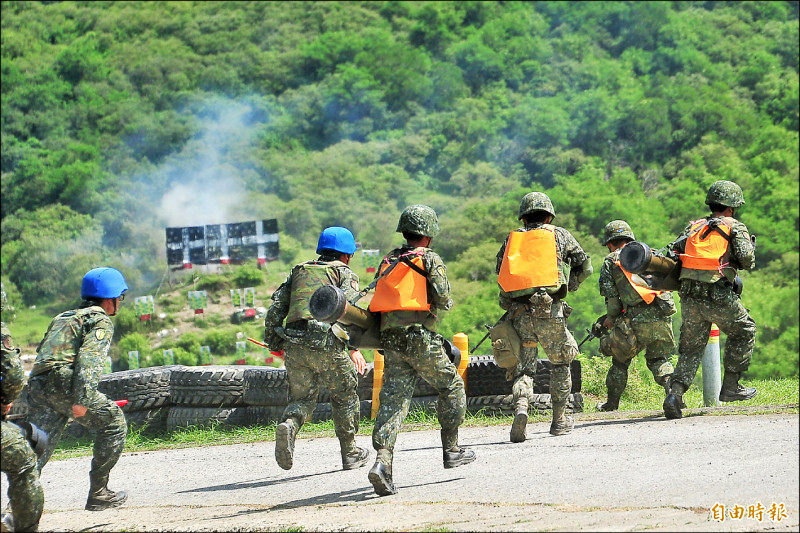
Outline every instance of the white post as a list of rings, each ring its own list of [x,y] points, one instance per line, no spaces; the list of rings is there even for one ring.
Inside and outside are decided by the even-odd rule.
[[[721,368],[720,361],[719,330],[716,324],[712,324],[709,339],[704,354],[702,362],[703,390],[704,406],[714,406],[719,405],[719,396],[721,388]]]

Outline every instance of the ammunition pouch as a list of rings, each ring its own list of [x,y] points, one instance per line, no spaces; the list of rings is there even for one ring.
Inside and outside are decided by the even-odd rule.
[[[499,367],[506,369],[514,368],[517,364],[522,342],[511,321],[504,320],[497,323],[490,331],[493,354],[496,362]]]
[[[632,358],[638,353],[637,346],[637,339],[633,330],[630,317],[624,315],[617,319],[613,327],[607,335],[603,335],[600,339],[600,351],[605,356],[609,356],[617,360],[626,361]]]
[[[545,291],[537,291],[529,297],[527,306],[530,310],[532,316],[540,318],[549,318],[551,315],[553,301],[553,297]]]

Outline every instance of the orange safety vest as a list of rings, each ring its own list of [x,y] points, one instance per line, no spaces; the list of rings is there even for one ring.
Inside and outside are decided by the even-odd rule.
[[[559,285],[558,266],[558,260],[556,250],[555,231],[548,229],[540,228],[527,231],[512,231],[509,236],[498,277],[498,282],[502,289],[506,292],[542,287],[550,287]]]
[[[680,255],[681,262],[684,269],[709,271],[720,271],[723,266],[720,260],[727,253],[732,227],[720,220],[715,229],[708,225],[708,220],[703,220],[693,221],[689,236],[686,242],[685,253]]]
[[[430,310],[427,291],[427,282],[421,254],[414,252],[415,258],[407,259],[420,270],[414,269],[401,259],[389,274],[378,279],[373,297],[369,306],[370,311],[378,312],[399,311],[426,311]],[[391,264],[384,262],[379,269],[381,274]]]
[[[645,286],[640,285],[633,281],[632,274],[623,268],[619,260],[618,259],[615,263],[623,273],[632,287],[647,304],[651,304],[655,299],[656,296],[661,294],[665,291],[651,289]]]

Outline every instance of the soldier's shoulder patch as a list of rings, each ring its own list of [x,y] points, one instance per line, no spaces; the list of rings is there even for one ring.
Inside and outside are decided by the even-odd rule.
[[[446,276],[446,267],[442,264],[435,266],[436,273],[440,276]]]
[[[106,335],[106,331],[103,329],[99,328],[95,330],[95,335],[97,339],[98,340],[102,340],[104,339]]]
[[[357,281],[353,279],[350,283],[351,284],[351,288],[355,291],[358,291],[359,289],[359,285]]]

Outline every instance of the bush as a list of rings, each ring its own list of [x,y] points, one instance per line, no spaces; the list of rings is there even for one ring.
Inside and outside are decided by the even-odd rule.
[[[116,357],[112,356],[116,363],[114,366],[116,370],[129,370],[128,357],[128,351],[138,351],[139,355],[140,367],[153,366],[151,363],[150,344],[147,336],[141,333],[135,332],[128,334],[121,338],[116,348]]]
[[[264,283],[264,274],[262,270],[250,265],[242,265],[235,270],[233,276],[233,282],[236,287],[255,287]]]
[[[195,284],[195,290],[205,290],[209,292],[218,292],[229,289],[231,285],[230,281],[223,275],[211,274],[201,274]]]

